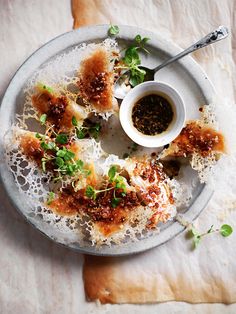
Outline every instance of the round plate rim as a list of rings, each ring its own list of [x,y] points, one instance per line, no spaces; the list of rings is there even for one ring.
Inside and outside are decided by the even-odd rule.
[[[70,47],[80,43],[98,39],[102,40],[106,38],[109,25],[102,25],[88,26],[62,34],[46,43],[38,49],[19,67],[9,84],[2,99],[0,111],[0,130],[4,129],[5,122],[4,116],[7,112],[11,103],[12,96],[19,86],[19,77],[27,75],[26,81],[31,74],[29,69],[34,63],[34,68],[39,66],[58,53]],[[165,243],[183,231],[186,228],[176,221],[172,225],[165,229],[159,234],[134,242],[128,243],[128,245],[117,245],[109,247],[104,247],[100,248],[93,246],[80,247],[77,243],[63,243],[34,224],[32,220],[23,213],[19,202],[12,192],[13,188],[12,180],[9,178],[10,172],[3,161],[0,166],[0,175],[2,184],[10,200],[16,209],[22,214],[25,219],[39,231],[52,240],[56,242],[79,252],[93,255],[110,256],[120,256],[138,253],[147,250]],[[138,33],[143,37],[148,37],[152,39],[152,45],[157,48],[167,53],[172,56],[183,50],[175,44],[150,31],[132,26],[119,25],[120,32],[116,39],[124,39],[131,40]],[[214,88],[206,74],[197,62],[191,56],[187,56],[183,59],[178,61],[185,70],[189,73],[200,89],[206,100],[206,103],[211,103],[215,92]],[[205,184],[198,196],[186,212],[183,217],[190,222],[197,218],[209,201],[212,196],[214,191]],[[0,132],[0,155],[2,160],[4,160],[3,138],[3,132]],[[189,71],[191,68],[191,74]]]

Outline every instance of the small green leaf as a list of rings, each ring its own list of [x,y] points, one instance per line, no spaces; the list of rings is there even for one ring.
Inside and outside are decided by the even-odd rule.
[[[139,48],[146,52],[146,53],[150,53],[149,52],[145,47],[146,44],[150,39],[147,37],[142,38],[140,35],[137,35],[135,38],[135,40],[137,43],[139,47],[137,48]]]
[[[127,189],[125,184],[122,182],[117,182],[116,185],[116,189],[122,189],[124,193],[126,193],[126,189]]]
[[[50,87],[44,84],[40,83],[38,83],[37,87],[42,90],[45,90],[52,94],[53,93],[53,89]]]
[[[233,231],[232,227],[230,225],[226,224],[225,224],[221,226],[220,230],[220,234],[225,237],[227,237],[231,235]]]
[[[117,198],[115,197],[113,198],[111,203],[113,208],[114,208],[118,206],[121,200],[121,198]]]
[[[66,173],[71,176],[72,175],[74,174],[75,168],[74,170],[74,165],[70,164],[69,163],[66,167]]]
[[[78,126],[78,124],[77,120],[75,116],[73,116],[72,119],[72,125],[74,126]]]
[[[82,169],[84,165],[83,161],[81,160],[77,160],[76,163],[76,168],[80,170],[82,170]]]
[[[57,148],[55,143],[53,142],[48,142],[48,150],[56,150],[56,148]]]
[[[123,59],[124,63],[130,67],[132,70],[132,67],[140,64],[141,62],[139,55],[137,51],[137,48],[132,46],[130,47],[125,51],[125,55]]]
[[[96,192],[94,188],[92,186],[88,185],[86,189],[85,194],[88,198],[91,198],[95,200],[96,198]]]
[[[64,167],[64,160],[60,157],[56,157],[55,162],[55,163],[60,169],[63,165]]]
[[[194,237],[196,237],[200,235],[196,228],[194,227],[193,227],[189,230],[188,234],[189,232],[189,236]]]
[[[129,81],[132,86],[134,87],[138,85],[143,82],[145,77],[146,71],[138,68],[139,67],[134,67],[136,68],[131,69],[131,73]]]
[[[140,44],[142,39],[141,36],[142,35],[137,34],[139,35],[134,36],[136,37],[134,38],[137,43]]]
[[[141,40],[142,47],[143,46],[150,40],[150,38],[146,37],[145,37]]]
[[[40,145],[43,150],[55,150],[56,148],[56,146],[54,142],[50,142],[46,143],[45,141],[42,141]]]
[[[114,36],[118,34],[119,32],[119,27],[116,25],[110,25],[109,29],[108,30],[108,35],[110,36]]]
[[[117,170],[116,166],[111,166],[108,172],[108,176],[110,181],[112,182],[114,180]]]
[[[45,125],[47,117],[47,114],[42,114],[40,117],[40,121],[41,125]]]
[[[83,139],[85,137],[85,133],[83,129],[84,128],[80,128],[76,130],[76,134],[78,139]]]
[[[131,74],[133,75],[130,75],[129,83],[130,83],[132,87],[134,87],[140,84],[144,81],[144,75],[140,74],[142,73],[138,74],[138,71],[135,75]]]
[[[56,142],[60,144],[67,144],[68,140],[68,138],[66,134],[58,134],[56,138]]]
[[[44,140],[45,136],[42,135],[37,132],[35,135],[35,137],[41,140]]]
[[[74,158],[75,156],[75,155],[72,151],[66,150],[66,153],[64,157],[65,160],[68,161]]]
[[[57,151],[56,155],[59,157],[64,158],[64,156],[65,156],[67,151],[63,149],[61,149]]]
[[[55,193],[51,191],[51,193],[50,191],[48,195],[47,204],[50,205],[51,204],[55,197]]]
[[[97,139],[100,131],[101,127],[100,123],[96,123],[94,127],[93,125],[89,130],[89,132],[93,138]]]
[[[40,145],[43,150],[47,150],[48,148],[47,144],[45,144],[47,143],[43,141],[43,143],[42,141]]]
[[[194,235],[193,243],[194,241],[194,247],[197,248],[200,242],[201,238],[201,236],[199,235],[195,236]]]

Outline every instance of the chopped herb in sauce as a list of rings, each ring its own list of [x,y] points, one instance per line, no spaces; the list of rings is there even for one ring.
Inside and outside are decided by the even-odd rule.
[[[174,115],[173,110],[171,105],[167,99],[160,95],[154,94],[150,94],[142,98],[134,105],[132,113],[132,118],[133,124],[136,129],[142,133],[146,135],[155,135],[160,134],[165,131],[166,131],[173,119]]]

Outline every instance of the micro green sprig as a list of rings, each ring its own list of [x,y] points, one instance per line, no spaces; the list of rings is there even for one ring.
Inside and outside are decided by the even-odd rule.
[[[206,232],[202,233],[200,233],[193,225],[189,231],[191,237],[193,237],[193,242],[194,248],[197,248],[203,237],[204,237],[207,235],[218,232],[219,233],[224,237],[227,237],[231,235],[233,231],[232,227],[231,226],[227,224],[223,224],[219,229],[214,229],[214,227],[212,224],[211,226]]]
[[[142,38],[141,35],[137,34],[139,35],[136,35],[135,39],[134,39],[138,47],[139,48],[146,52],[146,53],[150,53],[149,52],[145,47],[145,46],[150,39],[151,38],[146,37]]]
[[[126,194],[127,189],[125,184],[124,177],[119,175],[117,171],[117,167],[115,166],[111,166],[108,172],[108,180],[111,185],[112,183],[112,186],[108,188],[100,190],[97,190],[93,187],[89,185],[86,189],[85,194],[88,198],[90,198],[94,200],[96,200],[98,194],[102,192],[106,192],[110,190],[113,190],[113,198],[111,202],[112,206],[113,207],[117,207],[121,200],[121,198],[116,196],[116,191],[118,190],[122,190],[121,195],[123,198]]]
[[[113,25],[111,24],[108,30],[108,35],[111,36],[115,36],[119,34],[119,27],[117,25]]]
[[[75,154],[64,146],[62,147],[58,147],[57,144],[68,144],[68,139],[67,135],[63,134],[58,134],[56,137],[55,142],[51,141],[47,141],[45,136],[38,133],[35,134],[36,138],[40,139],[40,145],[44,152],[44,156],[41,159],[41,163],[43,172],[46,172],[46,163],[51,162],[54,168],[53,171],[59,173],[54,179],[55,182],[60,180],[66,175],[73,177],[77,175],[78,173],[82,173],[84,176],[88,176],[91,172],[88,170],[84,169],[84,164],[82,160],[75,160]]]
[[[97,194],[104,192],[106,192],[110,190],[114,189],[114,187],[112,187],[100,190],[96,190],[95,188],[90,185],[88,185],[86,189],[85,194],[88,198],[90,198],[94,200],[96,200],[97,196]]]
[[[47,118],[47,114],[43,114],[40,116],[40,120],[39,120],[41,125],[45,125],[46,123]]]
[[[130,73],[129,82],[133,87],[143,82],[146,74],[146,71],[140,68],[141,60],[139,53],[139,50],[142,50],[148,53],[148,51],[145,47],[146,43],[148,42],[149,38],[146,37],[142,38],[139,34],[135,36],[134,40],[134,44],[129,47],[125,50],[125,54],[123,59],[122,60],[125,66],[124,67],[120,67],[118,68],[129,69]]]
[[[84,139],[87,133],[92,137],[96,139],[98,138],[101,129],[101,125],[98,123],[96,123],[90,127],[84,127],[80,125],[79,124],[76,118],[76,117],[73,116],[72,119],[72,125],[75,127],[76,135],[78,139]]]
[[[48,193],[47,204],[48,205],[50,205],[55,198],[55,193],[51,191]]]

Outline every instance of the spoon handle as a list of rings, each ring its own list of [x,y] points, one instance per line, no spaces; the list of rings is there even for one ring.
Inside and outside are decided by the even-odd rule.
[[[229,33],[228,28],[224,26],[219,26],[218,28],[201,39],[194,44],[189,47],[180,53],[173,57],[169,59],[160,65],[156,67],[153,71],[156,72],[167,65],[181,58],[190,53],[208,45],[214,43],[227,37]]]

